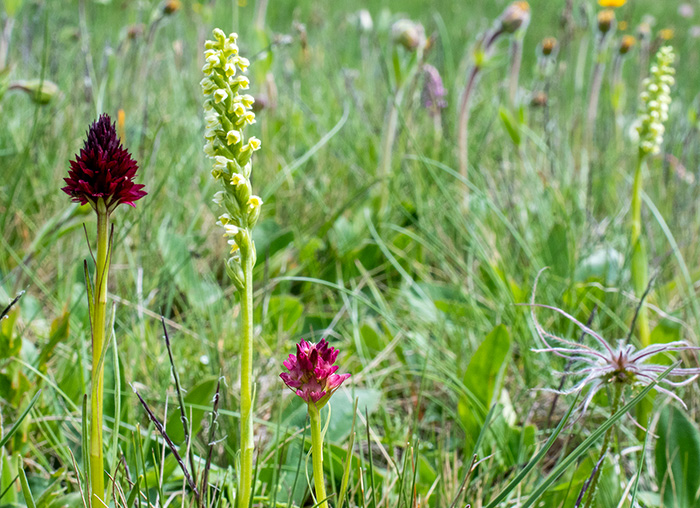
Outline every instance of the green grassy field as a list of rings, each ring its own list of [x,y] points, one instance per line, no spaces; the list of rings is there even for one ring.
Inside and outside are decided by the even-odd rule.
[[[91,392],[91,329],[83,265],[94,245],[96,220],[91,206],[74,204],[60,189],[89,127],[101,113],[124,114],[124,143],[140,166],[136,177],[149,193],[133,207],[121,206],[112,215],[115,231],[107,300],[115,302],[114,339],[105,357],[104,444],[109,503],[115,506],[199,505],[172,452],[152,424],[131,388],[135,388],[165,425],[168,436],[197,475],[209,470],[208,506],[236,506],[240,436],[241,304],[225,268],[230,247],[216,221],[221,212],[211,198],[220,188],[204,150],[203,46],[215,27],[239,34],[240,53],[250,59],[250,92],[262,106],[248,131],[263,142],[253,161],[252,188],[265,201],[254,234],[258,260],[254,270],[255,488],[252,507],[315,506],[306,406],[278,377],[298,341],[326,339],[339,350],[340,371],[352,374],[321,414],[325,428],[325,480],[332,507],[679,507],[700,507],[700,445],[698,383],[670,388],[688,407],[666,394],[640,396],[649,379],[611,372],[584,413],[580,406],[592,383],[578,397],[546,391],[572,389],[584,364],[533,350],[544,347],[527,304],[541,268],[535,302],[562,309],[617,347],[619,340],[640,347],[682,341],[698,346],[700,257],[698,101],[700,9],[684,13],[680,3],[631,0],[615,11],[618,29],[606,37],[607,51],[598,52],[597,2],[573,0],[572,25],[560,24],[566,1],[532,0],[529,25],[498,39],[484,61],[470,106],[468,177],[459,172],[458,119],[462,91],[479,53],[477,41],[499,24],[506,1],[268,2],[184,2],[166,13],[161,3],[118,0],[53,2],[5,0],[0,51],[0,310],[24,292],[0,323],[0,506],[85,507],[87,423],[82,398]],[[644,305],[652,334],[633,329],[641,296],[630,234],[638,143],[633,137],[643,83],[656,50],[666,43],[674,47],[676,76],[661,152],[644,158],[641,228],[649,286]],[[557,310],[536,309],[537,319],[553,334],[600,350],[600,344]],[[403,18],[422,23],[430,42],[420,57],[392,41],[392,24]],[[443,78],[447,104],[437,120],[423,105],[424,62],[435,66]],[[160,317],[164,316],[193,439],[187,448]],[[43,105],[18,87],[19,80],[51,81],[58,89]],[[699,367],[693,349],[651,358],[661,366]],[[597,61],[602,80],[595,123],[586,120]],[[622,58],[617,53],[622,35],[636,35],[643,21],[651,31]],[[513,43],[523,50],[515,97],[511,99]],[[558,50],[543,63],[541,40],[555,36]],[[221,381],[218,418],[212,419],[212,397]],[[366,9],[373,25],[360,27],[359,10]]]

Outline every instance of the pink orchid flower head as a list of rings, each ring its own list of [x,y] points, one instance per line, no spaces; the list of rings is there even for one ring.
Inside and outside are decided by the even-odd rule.
[[[331,396],[342,384],[345,380],[349,378],[351,374],[336,374],[338,366],[334,364],[338,355],[338,350],[330,346],[324,338],[319,343],[314,343],[303,340],[297,344],[297,354],[289,354],[289,357],[283,364],[289,371],[279,374],[284,383],[308,404],[315,404],[317,408],[321,408],[327,403]]]
[[[133,182],[138,166],[128,150],[124,148],[117,134],[116,128],[107,114],[103,114],[90,127],[83,147],[71,162],[68,177],[63,179],[67,185],[61,189],[71,197],[73,201],[82,204],[90,203],[96,210],[98,200],[103,199],[108,212],[112,212],[119,204],[123,203],[134,206],[134,202],[145,196],[144,185]]]

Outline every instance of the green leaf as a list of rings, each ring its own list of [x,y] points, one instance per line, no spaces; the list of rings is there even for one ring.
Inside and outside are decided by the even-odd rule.
[[[470,398],[463,396],[458,405],[458,411],[470,442],[478,435],[484,420],[487,408],[492,406],[494,399],[498,397],[511,347],[511,337],[506,327],[502,324],[495,327],[479,347],[472,357],[463,378],[464,387],[471,394]]]
[[[270,297],[266,317],[266,324],[271,336],[276,339],[278,330],[286,333],[291,336],[297,334],[303,326],[304,318],[304,308],[299,298],[289,295],[277,295]]]
[[[19,355],[22,344],[22,339],[15,334],[15,324],[18,318],[20,310],[18,306],[16,306],[10,310],[4,319],[0,320],[0,359],[4,359]]]
[[[23,1],[21,0],[5,0],[4,3],[5,10],[8,17],[14,17],[19,9],[21,8]]]
[[[32,399],[28,405],[17,419],[9,430],[5,434],[0,437],[0,449],[2,449],[12,436],[19,428],[22,422],[27,416],[29,412],[38,399],[41,393],[41,390],[39,390]]]
[[[326,440],[337,443],[343,441],[350,433],[352,429],[354,402],[347,397],[344,393],[337,393],[331,398],[329,403],[331,407],[331,418],[326,435]],[[379,406],[382,394],[381,390],[371,389],[363,389],[359,388],[352,391],[357,400],[357,406],[363,414],[366,410],[369,415],[373,414]]]
[[[22,466],[22,458],[18,454],[17,459],[17,467],[19,475],[20,483],[23,495],[25,500],[25,504],[27,508],[36,508],[36,505],[30,489],[28,483],[26,475]]]
[[[208,408],[216,390],[218,380],[217,376],[203,380],[192,388],[184,398],[186,409],[186,417],[190,419],[192,435],[196,436],[201,428],[204,415],[209,412]],[[175,407],[170,410],[166,427],[167,434],[176,445],[184,445],[184,431],[180,417],[180,411],[178,407]]]
[[[549,233],[547,241],[547,262],[551,267],[554,273],[559,276],[564,278],[569,276],[570,268],[570,260],[569,245],[567,233],[567,229],[562,223],[557,223],[552,228]]]
[[[138,495],[140,490],[141,476],[139,476],[136,481],[130,493],[129,494],[127,501],[126,506],[129,507],[133,506],[136,499]]]
[[[287,248],[294,240],[294,232],[287,228],[284,228],[272,219],[266,219],[257,223],[252,236],[255,243],[258,260],[258,262],[272,256],[276,253]]]
[[[684,412],[674,407],[668,406],[662,410],[657,432],[659,437],[656,444],[655,453],[657,483],[664,500],[664,506],[679,508],[695,508],[700,507],[700,501],[697,494],[700,487],[700,434],[692,421],[688,418]]]
[[[517,120],[513,116],[509,110],[502,106],[499,106],[499,115],[508,134],[516,147],[519,147],[521,143],[521,137]]]
[[[620,272],[622,269],[624,261],[624,256],[618,251],[612,248],[601,248],[596,250],[584,259],[580,261],[576,269],[575,277],[578,282],[583,282],[593,278],[601,280],[604,282],[615,282],[619,281]]]
[[[640,393],[602,424],[572,452],[555,467],[545,479],[541,481],[522,506],[522,508],[531,508],[559,477],[593,446],[597,440],[601,438],[609,428],[613,426],[618,420],[641,402],[658,383],[667,377],[673,368],[677,366],[679,361],[658,376],[657,380],[651,383],[643,389]],[[487,508],[495,507],[495,503],[491,503]]]
[[[172,228],[167,219],[158,230],[157,241],[163,259],[167,261],[163,265],[170,273],[173,278],[178,289],[185,294],[189,303],[200,310],[204,310],[221,299],[222,293],[220,286],[208,278],[204,278],[195,267],[193,255],[187,237],[171,234]]]
[[[53,356],[54,351],[59,343],[65,343],[69,336],[69,329],[70,314],[68,311],[64,311],[61,316],[52,321],[48,343],[41,348],[37,365],[38,370],[45,373],[46,371],[46,364]]]

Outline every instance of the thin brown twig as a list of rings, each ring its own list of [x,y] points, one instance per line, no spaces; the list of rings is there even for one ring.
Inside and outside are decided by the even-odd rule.
[[[200,500],[200,495],[195,482],[189,472],[186,465],[178,452],[176,447],[168,435],[163,425],[152,411],[148,405],[135,388],[131,385],[132,389],[138,398],[156,429],[161,435],[173,454],[181,469],[189,486],[192,489],[198,505]]]

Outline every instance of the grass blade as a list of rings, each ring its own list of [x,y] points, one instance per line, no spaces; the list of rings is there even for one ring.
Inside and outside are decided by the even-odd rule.
[[[28,484],[27,478],[23,468],[22,460],[21,456],[17,456],[17,466],[21,487],[27,508],[36,508],[36,504],[35,502]]]
[[[354,404],[353,417],[347,449],[345,464],[340,489],[338,496],[338,504],[337,508],[343,508],[348,485],[352,461],[352,451],[354,444],[356,416],[359,398],[356,398]]]
[[[0,448],[4,447],[9,440],[17,431],[22,422],[27,416],[29,412],[36,402],[41,394],[41,390],[39,390],[32,399],[28,405],[12,426],[5,435],[0,438]]]
[[[545,480],[543,480],[522,506],[522,508],[528,508],[533,505],[539,498],[564,472],[569,467],[593,446],[598,439],[623,416],[642,401],[650,391],[674,369],[678,366],[678,361],[658,376],[657,380],[651,383],[646,387],[634,398],[613,415],[585,440],[555,468]]]
[[[507,496],[526,476],[534,467],[538,463],[542,460],[547,452],[554,443],[569,419],[578,401],[578,396],[577,396],[560,422],[544,446],[523,469],[506,487],[492,502],[488,504],[486,508],[493,508],[503,501]]]

